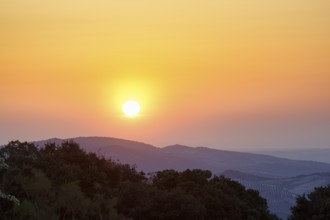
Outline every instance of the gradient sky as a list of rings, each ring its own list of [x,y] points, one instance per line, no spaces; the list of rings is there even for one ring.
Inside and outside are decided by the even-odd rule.
[[[109,136],[146,142],[160,147],[177,143],[193,146],[205,146],[233,150],[303,148],[330,147],[330,0],[279,0],[275,1],[259,0],[158,0],[59,0],[55,1],[35,0],[0,0],[0,143],[4,144],[11,140],[39,140],[53,137],[66,138],[80,136]],[[122,117],[121,102],[134,98],[141,103],[141,115],[133,119]]]

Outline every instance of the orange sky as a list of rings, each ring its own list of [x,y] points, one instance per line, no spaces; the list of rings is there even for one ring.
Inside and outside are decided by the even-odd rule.
[[[39,0],[1,0],[0,8],[0,144],[14,139],[35,140],[53,137],[98,136],[110,136],[143,141],[160,147],[176,143],[238,150],[284,148],[330,147],[330,0],[280,0],[276,1],[254,0],[207,0],[203,1],[191,0],[122,0],[118,1],[100,0],[96,1],[66,0],[49,1]],[[121,102],[132,98],[141,102],[141,115],[133,119],[122,117]]]

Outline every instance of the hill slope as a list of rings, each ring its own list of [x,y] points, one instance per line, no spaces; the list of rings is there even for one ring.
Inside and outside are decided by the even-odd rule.
[[[315,187],[326,186],[330,184],[330,173],[318,173],[307,175],[302,175],[293,177],[283,178],[265,178],[247,174],[242,172],[229,170],[224,172],[223,175],[239,182],[248,188],[254,189],[260,192],[261,196],[267,199],[270,211],[277,214],[280,218],[286,219],[290,213],[290,207],[294,206],[296,199],[297,195],[307,194],[314,190]]]
[[[136,169],[127,164],[122,164],[96,156],[95,153],[87,153],[81,149],[77,143],[67,142],[56,146],[52,143],[44,148],[38,148],[32,143],[13,141],[0,149],[0,158],[6,158],[6,169],[1,171],[0,188],[10,195],[15,195],[15,197],[6,196],[0,199],[0,211],[2,220],[22,219],[26,220],[45,219],[58,219],[67,220],[78,219],[82,220],[101,219],[126,220],[130,219],[141,220],[167,219],[178,220],[184,219],[195,220],[203,219],[208,220],[218,219],[227,220],[244,220],[248,219],[261,220],[278,220],[278,218],[269,212],[266,201],[256,191],[248,190],[242,185],[237,182],[224,177],[213,176],[211,172],[197,169],[180,172],[172,170],[158,171],[151,178],[147,179],[144,173],[135,171]]]
[[[268,177],[287,177],[322,172],[330,172],[330,164],[318,162],[286,159],[266,155],[228,151],[212,149],[204,147],[198,147],[196,148],[178,145],[169,146],[164,148],[159,148],[146,144],[138,142],[106,137],[81,137],[70,139],[52,139],[35,142],[37,145],[41,146],[49,142],[53,142],[58,144],[64,141],[71,140],[75,141],[84,149],[88,152],[95,152],[101,156],[110,157],[115,160],[118,160],[124,163],[136,164],[138,169],[148,172],[152,172],[165,169],[175,169],[181,171],[190,168],[206,169],[211,171],[216,174],[220,174],[226,170],[236,170],[261,176]]]
[[[153,172],[166,169],[174,169],[180,171],[187,169],[204,169],[209,170],[218,175],[224,175],[238,181],[248,188],[258,190],[263,197],[267,199],[270,210],[279,216],[285,219],[290,212],[290,207],[294,205],[296,195],[311,192],[315,187],[330,184],[330,164],[310,161],[284,159],[267,155],[237,152],[212,149],[204,147],[196,147],[196,148],[179,145],[175,145],[162,148],[158,148],[144,143],[113,138],[101,137],[80,137],[71,139],[52,139],[35,142],[38,147],[50,142],[59,144],[65,141],[71,140],[77,142],[82,148],[88,152],[95,152],[99,155],[130,164],[136,164],[138,169],[147,172]]]

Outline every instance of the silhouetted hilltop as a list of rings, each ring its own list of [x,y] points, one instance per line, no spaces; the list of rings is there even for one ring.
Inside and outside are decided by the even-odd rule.
[[[37,147],[32,143],[13,141],[0,148],[1,165],[0,186],[0,207],[1,219],[5,220],[20,219],[28,220],[43,219],[53,219],[70,220],[74,219],[87,220],[94,219],[133,220],[152,220],[156,219],[171,220],[198,220],[202,219],[209,220],[217,219],[230,220],[244,220],[248,219],[261,220],[279,220],[276,216],[269,212],[266,200],[260,196],[258,192],[244,187],[240,183],[221,176],[216,176],[207,170],[195,169],[182,171],[168,170],[158,171],[148,176],[128,164],[122,164],[103,157],[99,157],[94,153],[86,153],[76,142],[70,141],[58,144],[52,143],[47,143],[41,147]]]
[[[151,145],[139,142],[107,137],[80,137],[71,139],[79,144],[82,148],[89,152],[95,152],[99,155],[119,161],[123,163],[135,164],[138,170],[142,170],[146,172],[153,172],[161,170],[170,169],[181,171],[188,169],[203,169],[212,171],[215,174],[221,174],[238,181],[247,187],[260,191],[261,195],[268,200],[270,210],[283,218],[287,217],[290,211],[290,207],[294,205],[295,201],[295,197],[299,194],[308,193],[315,187],[330,184],[330,180],[325,173],[330,172],[330,164],[312,161],[294,160],[287,159],[266,155],[231,151],[214,149],[203,147],[192,147],[181,145],[173,145],[162,148],[158,148]],[[59,144],[69,139],[49,139],[49,140],[34,142],[40,146],[52,142]]]
[[[138,142],[106,137],[81,137],[70,139],[52,139],[34,142],[40,146],[50,142],[60,143],[68,140],[72,140],[78,143],[84,149],[89,152],[94,152],[99,155],[106,156],[124,163],[136,164],[138,169],[147,172],[152,172],[165,169],[173,169],[181,171],[187,169],[191,169],[196,168],[209,170],[216,174],[220,174],[227,170],[236,170],[265,177],[287,177],[322,172],[330,172],[330,164],[318,162],[286,159],[267,155],[248,153],[220,150],[203,147],[191,147],[180,145],[169,146],[162,148],[158,148],[151,145]]]

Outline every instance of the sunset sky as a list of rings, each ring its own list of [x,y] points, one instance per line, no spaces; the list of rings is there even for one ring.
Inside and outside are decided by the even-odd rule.
[[[160,147],[177,143],[192,146],[204,146],[232,150],[304,148],[330,148],[330,0],[324,0],[203,0],[59,0],[55,1],[35,0],[0,0],[0,145],[12,140],[40,140],[54,137],[65,138],[80,136],[108,136],[140,141]],[[141,106],[141,114],[133,118],[124,117],[121,110],[123,102],[130,99],[137,100]]]

